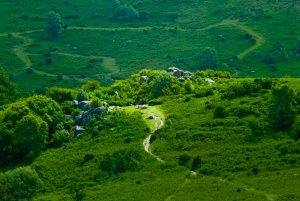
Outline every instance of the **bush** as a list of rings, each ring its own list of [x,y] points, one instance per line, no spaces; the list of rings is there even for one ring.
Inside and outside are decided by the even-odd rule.
[[[95,108],[103,106],[102,105],[101,100],[98,98],[93,98],[91,101],[90,106],[91,108]]]
[[[84,158],[84,162],[87,162],[93,159],[94,157],[94,155],[92,154],[85,154]]]
[[[62,103],[66,101],[70,101],[74,100],[75,96],[74,90],[70,89],[68,89],[57,87],[56,86],[48,89],[47,88],[46,96],[49,97],[59,103]]]
[[[199,156],[198,156],[194,158],[192,164],[191,170],[193,171],[199,168],[201,164],[201,160]]]
[[[34,73],[34,69],[32,68],[27,68],[26,70],[26,74],[33,74]]]
[[[189,161],[190,161],[191,157],[187,154],[181,154],[179,157],[178,164],[182,166],[186,166]]]
[[[154,81],[154,83],[152,87],[151,92],[153,98],[156,98],[162,95],[166,95],[165,94],[167,90],[167,89],[171,87],[174,76],[171,74],[166,72],[162,72]]]
[[[76,99],[79,101],[89,100],[89,97],[87,93],[85,92],[87,91],[85,91],[81,89],[81,91],[80,89],[78,93],[77,94]]]
[[[56,131],[52,136],[52,139],[50,140],[50,144],[53,146],[57,147],[63,144],[64,143],[68,142],[70,139],[70,133],[66,130],[63,129],[63,130]]]
[[[138,160],[140,159],[140,155],[138,151],[134,150],[121,150],[116,152],[111,155],[107,153],[103,156],[100,162],[100,169],[103,171],[107,171],[110,175],[112,171],[115,175],[116,174],[123,172],[127,170],[135,170],[138,166]]]
[[[214,118],[224,118],[228,116],[229,114],[225,107],[223,106],[218,106],[217,108],[216,106],[216,110],[215,108],[213,115],[214,113]]]
[[[19,167],[14,170],[5,172],[4,174],[0,174],[0,179],[1,183],[7,187],[9,193],[14,199],[19,200],[23,200],[25,199],[30,200],[33,196],[35,192],[43,186],[43,182],[41,180],[38,176],[35,170],[34,170],[29,167]]]
[[[239,118],[244,117],[250,114],[249,108],[245,106],[241,106],[240,108],[239,106],[235,112],[236,116],[241,117]]]

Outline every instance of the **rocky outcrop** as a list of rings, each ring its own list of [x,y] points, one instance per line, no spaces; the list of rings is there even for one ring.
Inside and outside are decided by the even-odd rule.
[[[147,82],[148,78],[147,76],[141,76],[140,79],[139,83],[142,84],[145,82]]]
[[[180,82],[184,82],[187,78],[188,79],[192,80],[193,78],[192,73],[188,71],[184,71],[176,67],[169,67],[167,70],[167,72],[169,72],[173,73],[174,76],[178,78]]]
[[[76,138],[80,136],[84,131],[85,129],[83,127],[76,125],[75,128],[74,137]]]
[[[75,117],[75,128],[74,137],[76,138],[80,136],[84,131],[84,126],[91,121],[94,116],[96,119],[100,119],[101,115],[108,109],[108,104],[104,101],[101,102],[103,106],[95,108],[90,108],[90,101],[83,101],[79,102],[75,100],[73,101],[74,107],[81,109],[79,110],[81,110],[79,114]],[[70,115],[66,115],[66,117],[71,118]],[[106,119],[105,122],[107,121],[107,118],[103,118]]]

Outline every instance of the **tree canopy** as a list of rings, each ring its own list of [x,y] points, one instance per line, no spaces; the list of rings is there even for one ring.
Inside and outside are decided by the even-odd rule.
[[[16,88],[16,85],[10,82],[9,78],[3,69],[0,68],[0,105],[2,105],[10,103],[17,99],[18,95]]]
[[[52,11],[48,14],[46,21],[45,32],[48,37],[53,40],[57,40],[59,39],[59,35],[62,28],[62,22],[60,18],[59,14],[55,13]]]

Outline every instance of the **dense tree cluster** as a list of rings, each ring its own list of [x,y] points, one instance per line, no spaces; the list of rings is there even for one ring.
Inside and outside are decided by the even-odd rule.
[[[14,101],[18,98],[18,94],[16,89],[16,85],[10,82],[9,78],[3,69],[0,69],[0,106],[6,104],[10,103]]]
[[[4,173],[0,173],[0,200],[5,201],[29,200],[31,200],[35,192],[43,186],[43,183],[39,177],[35,170],[34,170],[29,167],[19,167],[11,171],[8,171]]]
[[[0,150],[0,165],[6,165],[15,162],[22,158],[32,159],[41,151],[45,148],[51,138],[51,136],[55,131],[58,124],[65,121],[65,118],[59,105],[51,99],[40,95],[36,95],[23,100],[19,101],[12,104],[0,113],[0,120],[1,124],[0,129],[0,137],[1,141]]]
[[[59,38],[60,32],[63,26],[63,23],[60,18],[59,14],[56,13],[52,11],[48,14],[46,21],[45,32],[48,37],[53,40],[58,40]]]

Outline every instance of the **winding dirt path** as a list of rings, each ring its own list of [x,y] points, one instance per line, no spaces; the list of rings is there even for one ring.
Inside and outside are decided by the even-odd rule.
[[[150,133],[144,141],[143,143],[145,151],[154,157],[159,161],[164,162],[164,161],[159,158],[160,157],[154,155],[149,148],[150,146],[150,144],[151,138],[154,132],[159,129],[163,126],[164,126],[164,122],[160,119],[160,124],[158,125],[156,124],[153,132]],[[154,116],[156,117],[154,118],[160,118],[158,117]]]
[[[237,20],[233,19],[226,19],[216,24],[210,25],[206,27],[198,29],[193,29],[196,31],[204,31],[215,27],[224,26],[233,26],[238,28],[239,29],[243,30],[249,34],[253,36],[253,37],[256,41],[254,45],[245,50],[236,56],[240,59],[244,58],[247,55],[251,52],[260,47],[265,43],[265,40],[264,36],[259,33],[255,31],[251,28],[245,25],[244,25]],[[76,30],[85,30],[100,31],[127,30],[139,30],[141,31],[147,29],[152,29],[152,27],[142,27],[134,28],[130,27],[118,28],[113,28],[93,27],[70,27],[67,29]],[[183,31],[189,31],[192,29],[187,29],[179,28],[176,30]],[[163,29],[170,30],[174,29],[174,27],[166,27]]]
[[[193,29],[196,31],[202,31],[210,29],[215,27],[222,26],[234,26],[244,31],[253,36],[256,41],[256,43],[236,56],[240,59],[244,58],[247,55],[256,49],[262,46],[265,42],[265,38],[260,34],[249,27],[242,24],[237,20],[226,19],[218,23],[208,26],[204,28],[198,29]],[[34,30],[23,32],[16,32],[12,33],[12,36],[23,40],[23,43],[13,48],[13,51],[17,56],[25,65],[26,68],[29,68],[33,65],[29,57],[30,53],[26,52],[26,47],[33,43],[34,40],[30,37],[22,36],[22,34],[30,33],[38,31],[43,31],[40,29],[38,30]],[[111,70],[111,74],[116,73],[120,70],[115,64],[115,59],[110,57],[94,56],[93,55],[87,56],[65,53],[59,53],[57,54],[73,57],[103,58],[103,66]],[[142,27],[134,28],[130,27],[116,28],[94,27],[68,27],[68,30],[80,30],[103,31],[126,30],[137,30],[141,31],[147,29],[152,29],[152,27]],[[57,75],[40,71],[34,71],[38,74],[52,76],[57,76]],[[176,30],[183,31],[190,31],[190,29],[185,29],[179,28]],[[163,29],[169,30],[174,29],[174,27],[166,27]],[[0,36],[6,36],[8,35],[0,32]],[[69,77],[65,76],[63,77],[69,80]],[[83,79],[77,79],[81,81]]]
[[[145,151],[161,162],[165,162],[157,156],[152,153],[150,149],[150,145],[151,145],[150,141],[152,136],[155,132],[156,131],[164,126],[164,122],[161,118],[165,119],[162,112],[157,108],[151,107],[153,106],[148,106],[148,112],[144,112],[144,120],[149,122],[149,115],[152,115],[154,118],[155,124],[150,124],[154,128],[150,128],[151,132],[150,133],[145,139],[143,142],[143,144]],[[250,187],[244,184],[233,182],[216,177],[210,176],[210,177],[218,179],[221,182],[229,184],[234,186],[238,186],[238,187],[246,190],[257,195],[264,195],[268,201],[275,201],[278,196],[275,194],[270,194],[266,192]],[[175,190],[173,194],[169,195],[165,200],[165,201],[169,201],[176,196],[176,193],[183,189],[186,185],[190,183],[191,181],[190,179],[186,178],[182,184]],[[192,176],[197,176],[197,172],[193,171],[189,171]]]

